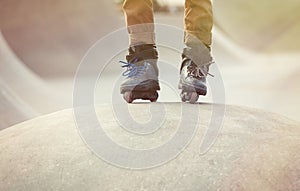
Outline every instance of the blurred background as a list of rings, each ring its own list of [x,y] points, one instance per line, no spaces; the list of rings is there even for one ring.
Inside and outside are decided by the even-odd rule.
[[[0,89],[0,130],[31,118],[63,109],[72,107],[73,80],[82,58],[91,46],[106,35],[125,26],[122,10],[122,0],[96,0],[62,0],[58,1],[48,0],[0,0]],[[300,77],[300,11],[300,2],[293,0],[282,1],[278,0],[261,1],[231,0],[213,1],[214,16],[213,43],[212,49],[214,57],[221,73],[225,88],[227,104],[247,106],[281,114],[295,120],[300,121],[300,87],[299,83]],[[184,0],[154,0],[155,22],[183,28],[183,22]],[[111,102],[112,92],[111,84],[122,72],[119,63],[109,64],[109,71],[102,74],[102,83],[96,89],[97,103]],[[159,102],[173,101],[180,101],[178,95],[167,89],[160,94]],[[119,43],[117,39],[109,43],[105,49],[114,52],[114,46]],[[211,102],[210,95],[201,101]],[[127,52],[120,54],[120,58],[124,57]],[[183,41],[181,35],[177,41]],[[168,53],[163,56],[168,60]],[[180,60],[176,63],[179,68]],[[100,59],[98,64],[102,64]]]

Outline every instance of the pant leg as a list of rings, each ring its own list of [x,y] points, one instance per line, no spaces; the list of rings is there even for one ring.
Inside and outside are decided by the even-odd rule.
[[[213,16],[212,9],[212,4],[211,0],[186,0],[185,3],[185,38],[184,40],[186,45],[189,46],[198,45],[199,41],[205,45],[206,47],[210,47],[211,46],[212,36]]]
[[[154,22],[153,7],[152,0],[125,0],[123,6],[124,13],[125,15],[126,23],[129,35],[130,45],[132,46],[142,44],[155,44]]]

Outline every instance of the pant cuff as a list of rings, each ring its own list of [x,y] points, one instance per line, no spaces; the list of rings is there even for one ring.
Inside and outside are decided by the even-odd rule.
[[[129,35],[130,45],[131,46],[142,44],[155,44],[155,35],[154,28],[155,28],[153,23],[147,23],[143,24],[133,25],[127,27]]]

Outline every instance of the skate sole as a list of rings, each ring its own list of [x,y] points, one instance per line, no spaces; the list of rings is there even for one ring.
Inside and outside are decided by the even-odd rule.
[[[144,100],[148,100],[152,102],[156,102],[158,98],[158,94],[157,91],[144,91],[146,92],[142,91],[128,91],[123,94],[123,98],[125,99],[127,103],[131,103],[135,100],[139,99]]]
[[[148,80],[146,81],[145,81],[135,86],[129,86],[121,87],[120,90],[121,94],[124,94],[126,92],[155,92],[160,90],[159,82],[155,80]]]
[[[183,91],[181,92],[195,92],[199,95],[201,95],[205,96],[207,93],[207,88],[201,87],[195,87],[188,84],[182,84],[177,87]]]

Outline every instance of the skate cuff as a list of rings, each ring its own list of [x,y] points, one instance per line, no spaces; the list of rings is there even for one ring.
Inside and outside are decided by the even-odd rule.
[[[143,60],[154,59],[158,59],[158,52],[156,50],[154,45],[151,45],[151,48],[142,50],[138,52],[134,52],[133,54],[130,54],[126,56],[126,60],[130,63],[135,63]]]
[[[203,46],[199,46],[197,47],[189,48],[184,48],[183,51],[182,56],[184,60],[184,58],[188,58],[190,59],[198,66],[203,66],[213,64],[214,62],[210,52],[209,49]]]

